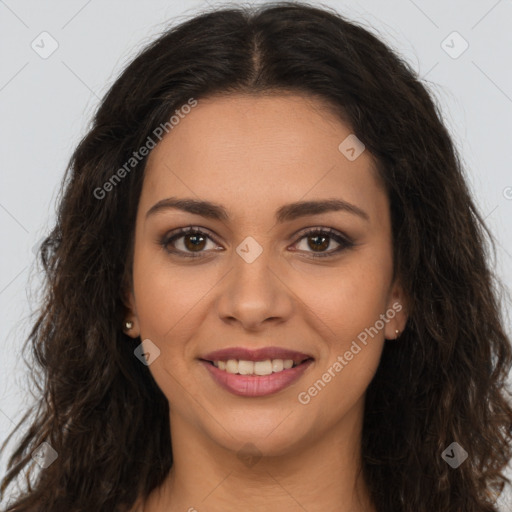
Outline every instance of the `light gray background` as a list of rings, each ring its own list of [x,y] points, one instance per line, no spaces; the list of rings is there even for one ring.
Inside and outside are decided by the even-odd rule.
[[[0,223],[2,245],[0,263],[0,443],[31,401],[26,384],[28,371],[19,353],[30,326],[27,316],[37,304],[30,301],[29,290],[36,290],[40,278],[34,268],[34,249],[53,222],[56,193],[72,150],[86,130],[96,105],[120,72],[139,48],[165,29],[168,22],[176,23],[211,5],[224,5],[230,2],[181,1],[71,0],[66,1],[0,0],[0,142],[1,146]],[[333,0],[323,2],[377,34],[409,61],[422,77],[429,81],[430,89],[441,104],[446,122],[462,155],[478,205],[499,243],[495,271],[509,289],[512,281],[512,172],[511,140],[512,88],[511,52],[512,48],[512,0],[428,0]],[[43,59],[30,45],[51,49],[49,36],[39,36],[46,30],[58,44],[57,51]],[[508,492],[504,499],[503,510],[512,510],[512,501]],[[4,456],[0,462],[0,476],[6,471]],[[464,47],[464,40],[470,45],[461,55],[457,56]],[[511,333],[510,320],[506,315],[507,331]]]

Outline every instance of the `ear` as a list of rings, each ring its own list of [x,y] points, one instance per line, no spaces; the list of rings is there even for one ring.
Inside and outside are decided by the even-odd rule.
[[[392,340],[397,339],[402,334],[405,329],[408,317],[408,301],[402,286],[399,280],[396,280],[392,286],[388,301],[385,315],[388,319],[384,330],[386,340]],[[400,332],[397,334],[397,330]]]
[[[125,308],[125,313],[122,328],[125,333],[132,338],[136,338],[140,336],[140,328],[137,314],[135,297],[133,289],[130,283],[125,282],[122,289],[122,301]]]

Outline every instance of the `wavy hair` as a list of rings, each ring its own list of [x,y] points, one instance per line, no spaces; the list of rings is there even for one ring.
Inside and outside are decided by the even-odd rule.
[[[489,266],[491,246],[496,257],[495,242],[469,191],[462,163],[443,121],[440,108],[415,71],[375,35],[327,7],[295,2],[281,2],[256,6],[225,7],[203,12],[168,29],[138,53],[117,79],[99,105],[90,128],[71,156],[60,190],[56,223],[40,248],[39,261],[44,271],[44,298],[23,349],[30,348],[36,367],[31,368],[40,396],[15,428],[26,428],[9,459],[1,487],[2,497],[18,477],[25,476],[28,486],[8,505],[7,512],[62,512],[127,510],[162,483],[172,464],[168,402],[147,369],[132,353],[141,340],[133,340],[120,330],[126,311],[122,295],[130,282],[135,217],[147,158],[142,158],[102,199],[95,194],[172,113],[190,100],[229,94],[301,93],[324,100],[373,155],[390,201],[395,273],[404,285],[410,315],[399,343],[386,343],[376,375],[367,389],[362,442],[363,472],[378,512],[496,512],[495,499],[510,480],[503,473],[511,456],[512,412],[505,383],[512,364],[512,348],[505,332],[501,307],[504,288]],[[38,472],[31,453],[45,441],[58,453],[56,461]],[[455,470],[442,459],[442,452],[455,441],[469,454],[465,462]],[[4,451],[13,431],[1,447]]]

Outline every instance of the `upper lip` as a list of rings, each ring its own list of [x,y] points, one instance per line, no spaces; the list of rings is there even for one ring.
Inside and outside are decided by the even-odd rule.
[[[299,363],[307,359],[312,359],[311,355],[274,346],[257,349],[250,349],[242,347],[237,347],[227,348],[211,352],[201,357],[200,359],[211,361],[225,361],[232,359],[254,361],[260,361],[270,359],[290,359],[294,361],[294,363]]]

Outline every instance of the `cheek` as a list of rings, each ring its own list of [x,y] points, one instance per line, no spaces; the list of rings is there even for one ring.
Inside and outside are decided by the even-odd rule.
[[[318,403],[328,401],[334,409],[341,411],[351,407],[364,393],[372,379],[378,367],[384,343],[384,328],[386,324],[381,315],[385,317],[392,269],[391,255],[382,247],[378,252],[362,251],[334,271],[324,269],[315,271],[315,286],[309,286],[311,282],[303,280],[304,285],[308,282],[307,295],[305,287],[301,293],[310,311],[311,326],[321,338],[322,351],[314,377],[309,384],[315,386],[310,392],[324,395]]]
[[[134,257],[133,274],[134,292],[141,339],[150,339],[160,350],[159,356],[147,367],[157,384],[172,405],[181,404],[179,409],[185,409],[190,398],[184,389],[188,389],[187,374],[187,361],[191,356],[186,340],[190,338],[200,321],[198,315],[202,299],[211,287],[208,280],[193,279],[193,272],[171,264],[163,258],[143,249]]]
[[[371,254],[365,254],[361,251],[360,255],[354,255],[337,268],[327,268],[315,269],[313,274],[306,277],[302,273],[301,278],[294,281],[298,294],[312,313],[311,318],[317,318],[317,331],[325,340],[326,344],[337,350],[341,350],[361,333],[374,325],[385,311],[387,305],[389,288],[391,280],[391,258],[385,253],[380,253],[381,257],[375,257]],[[379,322],[380,331],[383,331],[381,322]]]
[[[140,253],[135,255],[133,271],[134,290],[136,299],[137,314],[141,330],[141,336],[153,337],[163,343],[170,338],[176,339],[176,333],[193,320],[199,310],[201,302],[215,283],[214,276],[201,274],[201,279],[197,278],[198,269],[175,265],[163,255],[159,254],[155,256],[155,252],[141,249]]]

